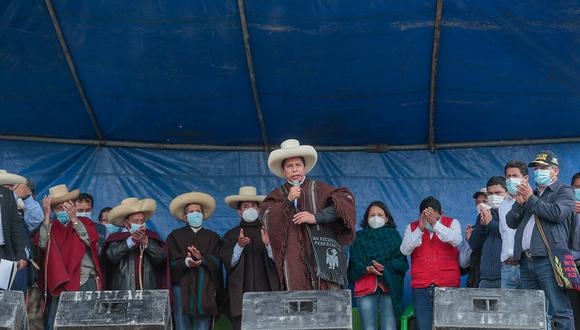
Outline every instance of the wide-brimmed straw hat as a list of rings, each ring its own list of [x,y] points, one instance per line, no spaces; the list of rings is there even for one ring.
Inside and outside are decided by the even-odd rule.
[[[198,204],[202,207],[204,220],[208,219],[213,213],[216,207],[216,202],[214,198],[210,195],[205,193],[199,192],[189,192],[180,195],[173,199],[170,204],[169,208],[172,215],[179,220],[186,221],[186,216],[184,211],[187,206],[191,204]]]
[[[115,207],[109,212],[108,217],[109,222],[118,226],[121,226],[124,219],[128,216],[135,213],[143,212],[145,216],[145,221],[149,220],[152,217],[156,210],[157,205],[155,200],[148,198],[143,199],[139,200],[139,199],[135,197],[131,197],[123,200],[119,205]]]
[[[311,145],[300,145],[299,141],[295,139],[289,139],[282,142],[280,150],[279,148],[271,152],[268,159],[268,167],[273,174],[284,179],[286,178],[282,168],[282,162],[286,159],[296,157],[303,157],[305,161],[305,174],[309,173],[314,167],[317,161],[317,152]]]
[[[61,184],[56,186],[49,188],[49,195],[51,198],[51,205],[56,205],[68,201],[74,200],[78,197],[80,193],[79,189],[76,189],[70,192],[65,184]]]
[[[26,184],[28,180],[24,177],[16,174],[10,173],[5,170],[0,170],[0,185],[4,185],[9,184],[7,185]]]
[[[239,195],[230,195],[225,197],[225,202],[229,207],[234,209],[238,209],[238,203],[241,202],[253,201],[254,202],[260,203],[264,200],[266,196],[262,195],[257,195],[257,191],[256,187],[252,186],[243,186],[239,188]]]

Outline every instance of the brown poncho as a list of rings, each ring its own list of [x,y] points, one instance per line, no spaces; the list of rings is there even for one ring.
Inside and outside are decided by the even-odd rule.
[[[285,290],[324,290],[337,286],[332,283],[319,279],[316,275],[316,268],[312,248],[311,239],[305,224],[296,225],[292,222],[293,216],[297,213],[292,202],[288,201],[287,195],[281,187],[277,187],[269,194],[261,205],[261,219],[268,232],[273,250],[276,267],[280,281],[280,287]],[[314,214],[327,207],[334,206],[336,210],[337,220],[332,223],[320,225],[320,229],[336,234],[338,242],[342,245],[349,245],[354,241],[356,217],[354,196],[347,188],[336,188],[319,181],[314,181],[306,178],[302,186],[302,195],[298,202],[300,211],[307,211]],[[286,190],[290,190],[291,185],[285,182]]]

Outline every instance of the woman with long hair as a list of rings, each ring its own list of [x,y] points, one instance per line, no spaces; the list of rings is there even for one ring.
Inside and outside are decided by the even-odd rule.
[[[402,312],[401,301],[405,274],[409,267],[406,256],[402,255],[399,248],[402,240],[401,236],[397,230],[394,220],[387,206],[382,201],[374,201],[367,208],[361,223],[362,229],[356,233],[356,239],[351,249],[349,268],[349,280],[354,283],[354,295],[361,319],[363,330],[376,330],[377,315],[380,320],[380,330],[396,329],[398,316],[399,318]]]

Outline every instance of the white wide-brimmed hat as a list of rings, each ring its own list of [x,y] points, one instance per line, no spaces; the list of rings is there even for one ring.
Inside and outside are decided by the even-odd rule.
[[[238,209],[238,203],[241,202],[253,201],[254,202],[260,203],[264,200],[266,196],[262,195],[257,195],[257,191],[256,187],[252,186],[243,186],[239,188],[239,195],[230,195],[225,197],[225,202],[229,207],[234,209]]]
[[[284,179],[286,178],[282,168],[282,162],[286,159],[296,157],[304,157],[305,163],[305,174],[309,173],[314,167],[317,161],[317,152],[311,145],[300,145],[299,141],[295,139],[288,139],[281,143],[281,148],[271,152],[268,159],[268,167],[273,174]]]
[[[27,180],[26,178],[16,174],[10,173],[5,170],[0,170],[0,185],[11,185],[22,184],[26,184]]]
[[[51,198],[51,205],[56,205],[68,201],[74,201],[78,197],[80,193],[79,189],[76,189],[70,192],[65,184],[61,184],[56,186],[49,188],[49,195]]]
[[[198,204],[202,207],[204,220],[208,219],[213,213],[216,207],[216,202],[214,198],[210,195],[205,193],[199,192],[188,192],[190,193],[185,193],[178,196],[171,201],[169,208],[172,215],[179,220],[186,221],[186,216],[184,211],[187,206],[191,204]]]
[[[155,200],[147,198],[140,200],[135,197],[131,197],[123,200],[119,205],[115,207],[109,212],[108,217],[109,222],[118,226],[121,226],[124,219],[128,216],[135,213],[143,212],[145,216],[145,221],[149,220],[152,217],[156,210],[157,205]]]

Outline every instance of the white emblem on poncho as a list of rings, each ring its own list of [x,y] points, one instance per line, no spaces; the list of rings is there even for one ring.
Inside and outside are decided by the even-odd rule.
[[[334,248],[330,248],[326,250],[326,263],[328,266],[330,270],[335,270],[333,269],[338,268],[339,264],[338,251]]]

